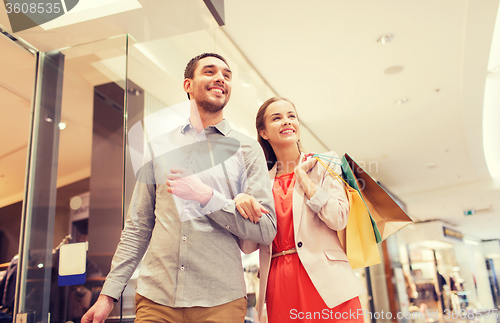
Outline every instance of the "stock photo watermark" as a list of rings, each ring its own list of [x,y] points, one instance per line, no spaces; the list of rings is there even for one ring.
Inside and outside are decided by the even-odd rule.
[[[428,321],[429,319],[437,321],[440,317],[439,310],[431,311],[432,310],[413,312],[398,312],[394,314],[388,311],[381,311],[371,312],[360,309],[345,311],[335,311],[332,309],[324,309],[321,311],[299,311],[295,309],[290,309],[290,318],[293,320],[302,320],[306,319],[311,320],[330,320],[334,319],[339,320],[352,320],[362,318],[366,320],[391,320],[395,318],[399,320],[405,319],[410,320],[423,320]],[[464,310],[456,311],[445,310],[443,316],[446,320],[451,319],[455,320],[460,319],[465,320],[490,319],[498,319],[499,315],[496,308],[492,310],[484,310],[468,311]]]
[[[184,180],[189,185],[196,183],[202,186],[207,185],[212,189],[224,195],[233,197],[247,190],[249,186],[256,190],[267,189],[271,190],[271,180],[267,177],[248,184],[247,172],[268,173],[267,165],[256,160],[247,161],[242,150],[241,142],[233,137],[208,135],[204,130],[193,137],[180,135],[181,132],[189,131],[190,123],[186,122],[190,118],[199,118],[196,102],[192,100],[168,107],[164,107],[152,112],[131,127],[127,137],[128,141],[127,148],[129,152],[136,180],[141,183],[157,185],[167,184],[173,188],[177,184],[172,178],[172,171],[180,186]],[[187,209],[198,210],[192,200],[186,200],[174,194],[174,199],[181,221],[185,221],[205,215],[200,212],[191,212],[188,217],[185,213]],[[367,166],[369,172],[378,172],[378,164],[375,160],[367,163],[361,162],[356,167]],[[365,184],[363,179],[357,178],[357,184],[360,190],[364,190]],[[320,178],[310,179],[318,186],[322,186],[324,180]],[[325,155],[321,155],[325,158],[332,158],[329,162],[339,165],[333,158],[341,158]]]
[[[405,313],[401,312],[396,313],[395,315],[391,312],[379,311],[381,312],[373,312],[365,311],[361,309],[345,311],[343,312],[330,309],[324,309],[320,311],[311,312],[307,311],[299,311],[295,309],[290,309],[290,318],[293,320],[302,320],[306,319],[311,320],[330,320],[334,319],[339,320],[354,320],[362,318],[372,320],[372,319],[381,320],[390,320],[394,318],[400,319],[424,319],[428,317],[438,319],[439,315],[438,311],[425,313],[421,312],[416,312],[412,313],[408,312]]]
[[[74,8],[78,4],[79,0],[4,0],[5,9],[9,19],[13,33],[17,32],[41,25],[57,18],[65,14]]]

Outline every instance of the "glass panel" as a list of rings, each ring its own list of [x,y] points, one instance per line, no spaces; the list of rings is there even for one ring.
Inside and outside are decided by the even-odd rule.
[[[20,285],[19,312],[28,313],[28,321],[33,316],[37,322],[78,322],[89,307],[96,301],[110,267],[111,259],[119,239],[122,226],[123,174],[123,135],[126,63],[126,35],[42,54],[40,61],[48,68],[39,72],[33,142],[34,156],[31,161],[29,199],[26,205],[25,244]],[[60,257],[63,244],[88,242],[87,257],[83,259],[86,269],[85,280],[64,285],[79,275],[66,270],[66,275],[59,276],[59,264],[68,262]],[[78,261],[74,252],[69,258],[69,263]],[[113,315],[119,317],[121,307],[117,305]],[[51,97],[59,99],[60,103],[46,102]],[[57,58],[48,60],[48,56]]]
[[[29,146],[29,154],[26,195],[23,205],[23,211],[20,254],[18,271],[19,277],[18,294],[19,300],[16,312],[29,313],[29,320],[44,321],[48,320],[51,287],[52,261],[51,247],[54,239],[50,234],[53,230],[54,224],[56,189],[55,185],[59,137],[58,124],[60,119],[62,74],[64,63],[64,57],[58,52],[50,53],[37,53],[37,78],[31,135]]]
[[[19,244],[19,234],[21,225],[22,203],[26,178],[26,163],[30,128],[33,91],[36,71],[36,57],[25,49],[17,45],[12,39],[0,34],[0,96],[1,100],[0,109],[2,117],[0,121],[0,246],[0,281],[1,291],[0,295],[6,297],[0,300],[0,305],[8,320],[13,312]]]

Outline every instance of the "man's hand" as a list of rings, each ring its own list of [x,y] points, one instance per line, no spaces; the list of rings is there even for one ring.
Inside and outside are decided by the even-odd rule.
[[[193,173],[185,169],[176,166],[170,169],[170,174],[168,174],[166,183],[168,192],[173,194],[183,199],[197,201],[204,207],[210,200],[213,194],[213,189],[204,183]]]
[[[111,312],[114,306],[114,299],[108,296],[104,295],[99,295],[98,299],[94,305],[84,315],[81,320],[82,323],[100,323],[104,322]]]
[[[236,196],[234,200],[236,205],[236,207],[239,212],[245,219],[249,219],[253,223],[258,223],[262,213],[270,214],[270,211],[261,206],[261,205],[254,197],[243,193],[241,193]]]

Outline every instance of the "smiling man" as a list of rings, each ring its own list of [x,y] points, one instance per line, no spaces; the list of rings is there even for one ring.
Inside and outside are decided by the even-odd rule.
[[[264,154],[257,142],[232,129],[223,116],[223,110],[230,98],[232,73],[225,59],[218,54],[206,53],[193,58],[188,64],[185,71],[184,89],[191,101],[190,117],[187,122],[160,138],[151,141],[151,151],[163,151],[166,143],[175,143],[187,163],[166,169],[162,159],[168,159],[168,154],[157,157],[140,169],[141,180],[137,182],[120,242],[112,262],[112,267],[97,302],[82,318],[82,322],[104,322],[139,263],[143,259],[137,284],[136,305],[136,322],[244,322],[247,304],[241,257],[238,240],[249,240],[264,244],[270,244],[276,235],[276,218]],[[234,199],[249,199],[244,209],[236,208]],[[215,163],[221,155],[227,156],[221,162]],[[201,166],[211,162],[207,170]],[[262,210],[255,200],[263,206]]]

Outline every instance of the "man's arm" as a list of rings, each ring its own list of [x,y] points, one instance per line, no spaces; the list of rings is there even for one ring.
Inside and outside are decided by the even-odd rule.
[[[154,212],[156,195],[156,186],[154,180],[153,164],[151,162],[141,169],[133,194],[124,228],[122,232],[121,237],[112,261],[111,270],[107,276],[101,294],[108,296],[114,299],[119,299],[129,280],[139,264],[148,248],[155,222],[155,216]]]
[[[265,210],[269,210],[268,214],[263,213],[263,215],[258,223],[253,223],[249,220],[244,218],[238,211],[234,200],[229,200],[223,195],[215,190],[211,199],[207,205],[202,209],[202,213],[209,217],[213,220],[236,236],[241,240],[247,240],[259,243],[265,245],[269,245],[273,240],[276,234],[276,219],[274,203],[267,167],[262,149],[255,140],[250,148],[243,152],[244,166],[242,177],[242,189],[245,191],[237,193],[245,193],[255,198]]]

